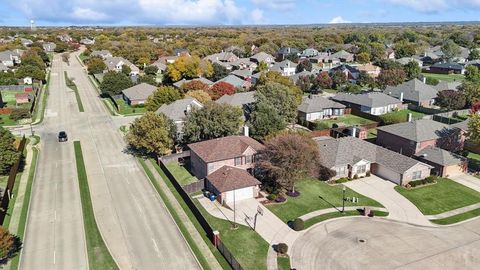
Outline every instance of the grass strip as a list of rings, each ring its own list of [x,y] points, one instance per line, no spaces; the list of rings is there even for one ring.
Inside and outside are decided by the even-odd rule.
[[[97,225],[94,214],[89,188],[87,175],[80,141],[74,141],[74,147],[78,180],[79,184],[82,207],[83,218],[86,235],[86,241],[88,258],[89,268],[92,269],[119,269],[116,263],[112,257],[104,242]]]
[[[34,109],[34,117],[32,117],[32,121],[36,123],[36,124],[40,124],[43,121],[46,107],[47,98],[48,98],[49,91],[50,77],[51,73],[49,70],[47,77],[47,82],[43,89],[42,91],[41,89],[40,96],[41,102],[37,103]],[[38,122],[35,121],[39,120],[38,121]]]
[[[321,215],[311,218],[305,221],[304,224],[305,229],[306,229],[316,224],[329,219],[344,217],[351,216],[360,216],[362,215],[359,211],[355,210],[351,210],[349,211],[345,211],[344,213],[338,212],[338,211]],[[388,216],[388,212],[379,211],[371,210],[373,211],[375,216]]]
[[[164,182],[170,190],[193,224],[215,257],[222,267],[224,269],[231,269],[231,267],[220,252],[216,248],[206,234],[200,224],[191,210],[169,180],[165,174],[154,160],[149,160],[153,165],[162,178]]]
[[[195,242],[189,233],[182,221],[173,207],[170,201],[164,192],[160,187],[158,183],[153,174],[147,166],[144,160],[140,158],[137,158],[148,177],[150,181],[165,204],[168,210],[175,221],[182,234],[201,265],[203,269],[211,269],[210,266]]]
[[[480,207],[479,209],[475,209],[467,212],[456,215],[441,219],[433,220],[429,220],[433,223],[441,225],[447,225],[456,223],[470,219],[475,217],[480,216]]]
[[[77,105],[80,112],[84,112],[84,109],[83,104],[80,97],[77,86],[76,85],[68,76],[67,72],[65,71],[64,71],[66,86],[71,89],[75,92],[75,96],[77,101]]]
[[[277,257],[277,262],[278,270],[290,270],[291,268],[290,262],[290,258],[287,256],[280,256],[282,257]]]

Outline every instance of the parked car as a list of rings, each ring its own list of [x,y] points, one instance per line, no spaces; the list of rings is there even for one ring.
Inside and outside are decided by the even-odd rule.
[[[64,142],[68,141],[68,137],[66,132],[64,131],[60,131],[58,135],[58,141],[60,142]]]

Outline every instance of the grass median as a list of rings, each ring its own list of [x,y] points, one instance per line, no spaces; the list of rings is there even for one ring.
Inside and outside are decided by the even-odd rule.
[[[106,246],[101,235],[96,222],[93,209],[89,188],[87,175],[80,141],[74,141],[74,147],[78,180],[79,181],[79,185],[83,217],[85,231],[89,268],[92,269],[119,269]]]
[[[77,86],[76,85],[68,76],[67,72],[65,71],[64,71],[66,86],[74,91],[77,102],[77,105],[80,112],[84,112],[84,109],[83,104],[80,97]]]
[[[44,117],[49,90],[50,78],[51,72],[49,71],[46,80],[47,78],[47,82],[46,84],[41,91],[40,94],[39,102],[35,105],[32,121],[33,122],[37,124],[41,123],[43,121]]]

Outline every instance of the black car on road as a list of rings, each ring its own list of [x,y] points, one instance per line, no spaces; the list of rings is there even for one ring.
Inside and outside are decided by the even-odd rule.
[[[64,131],[60,131],[58,135],[58,141],[60,142],[64,142],[68,141],[68,137],[66,132]]]

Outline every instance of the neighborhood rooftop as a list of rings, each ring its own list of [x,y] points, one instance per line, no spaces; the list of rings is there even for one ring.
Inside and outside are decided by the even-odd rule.
[[[409,140],[418,142],[435,139],[441,138],[446,136],[446,133],[452,133],[452,127],[446,124],[432,120],[428,119],[421,119],[415,121],[396,124],[379,127],[378,126],[378,130],[393,134],[398,136]]]
[[[227,104],[235,106],[240,106],[248,104],[255,102],[255,100],[254,96],[255,92],[253,91],[249,91],[251,92],[244,92],[238,93],[231,95],[224,95],[219,99],[216,102],[220,104]]]
[[[403,94],[403,99],[418,102],[430,100],[435,99],[437,96],[438,91],[434,88],[424,83],[417,79],[414,79],[403,83],[397,86],[387,86],[384,93],[397,98],[401,98]]]
[[[262,184],[246,170],[226,165],[220,168],[207,176],[210,183],[214,185],[218,192],[225,192],[239,189],[254,186]]]
[[[148,98],[157,88],[157,87],[146,83],[142,83],[126,89],[121,92],[131,100],[138,99],[138,100],[142,99],[144,100]]]
[[[376,107],[387,106],[391,104],[397,104],[402,102],[399,99],[392,97],[380,92],[367,92],[369,93],[358,94],[340,93],[334,96],[332,99],[360,105],[370,107]]]
[[[461,156],[446,150],[437,147],[431,146],[429,146],[417,153],[415,156],[422,158],[422,160],[428,161],[432,162],[436,164],[440,164],[446,166],[457,164],[464,161],[466,159],[465,158]]]
[[[310,95],[302,98],[302,102],[298,108],[298,110],[305,113],[309,113],[323,111],[324,109],[333,108],[337,108],[339,109],[346,108],[346,106],[337,102],[331,100],[317,95]]]

